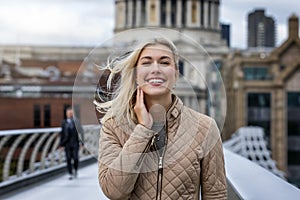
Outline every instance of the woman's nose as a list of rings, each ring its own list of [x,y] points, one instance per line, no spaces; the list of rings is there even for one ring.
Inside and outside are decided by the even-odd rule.
[[[160,72],[160,67],[158,63],[156,62],[152,64],[151,67],[151,71],[152,73],[156,72]]]

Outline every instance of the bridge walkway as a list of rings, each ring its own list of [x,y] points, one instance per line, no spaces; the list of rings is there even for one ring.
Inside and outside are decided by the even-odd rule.
[[[97,178],[97,163],[83,167],[78,170],[78,177],[69,181],[67,173],[46,181],[44,183],[40,182],[31,186],[26,187],[22,189],[8,194],[8,195],[1,197],[1,199],[10,200],[49,200],[74,200],[78,199],[97,200],[105,200],[107,199],[102,192],[99,186]]]

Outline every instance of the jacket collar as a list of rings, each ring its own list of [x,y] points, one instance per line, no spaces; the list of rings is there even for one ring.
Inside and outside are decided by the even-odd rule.
[[[177,96],[173,94],[172,97],[173,100],[172,103],[169,108],[166,114],[166,116],[167,122],[171,122],[175,120],[180,116],[183,105],[183,103]]]

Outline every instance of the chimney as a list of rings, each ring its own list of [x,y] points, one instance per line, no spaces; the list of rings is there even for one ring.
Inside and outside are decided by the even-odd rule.
[[[289,19],[289,38],[298,38],[299,36],[299,20],[297,16],[295,15],[297,14],[292,14],[292,15]]]

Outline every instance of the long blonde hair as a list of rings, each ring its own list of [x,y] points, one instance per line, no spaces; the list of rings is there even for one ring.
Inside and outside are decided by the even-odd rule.
[[[107,120],[111,118],[116,118],[117,122],[118,121],[125,117],[128,122],[135,120],[135,115],[133,111],[133,108],[135,104],[135,100],[134,96],[136,91],[136,74],[135,70],[137,62],[143,49],[149,46],[160,44],[168,47],[171,51],[174,57],[175,65],[176,69],[178,69],[178,55],[176,46],[170,41],[164,38],[154,38],[149,40],[141,42],[133,51],[126,52],[126,53],[113,59],[108,58],[106,66],[100,68],[100,70],[109,70],[109,74],[106,83],[106,90],[107,94],[104,95],[111,97],[107,100],[103,99],[99,95],[95,97],[94,103],[98,112],[102,115],[104,115],[100,121],[102,124]],[[116,85],[112,84],[116,78],[118,80]]]

